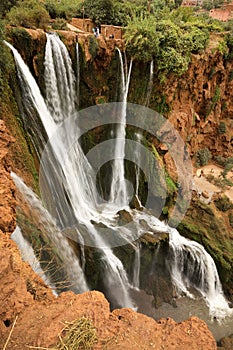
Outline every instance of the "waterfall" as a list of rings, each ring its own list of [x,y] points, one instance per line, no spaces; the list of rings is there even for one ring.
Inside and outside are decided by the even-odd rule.
[[[138,166],[140,163],[140,153],[136,146],[134,151],[135,153],[135,195],[138,202],[141,207],[142,205],[139,197],[139,193],[140,175],[140,167]],[[140,143],[142,138],[142,136],[139,132],[135,134],[137,143]]]
[[[150,74],[148,86],[147,91],[145,106],[147,106],[148,108],[150,101],[151,94],[152,92],[153,82],[154,66],[154,61],[152,60],[150,64]]]
[[[76,91],[77,95],[76,100],[77,109],[79,109],[80,99],[80,59],[79,48],[79,44],[77,41],[76,46],[76,62],[77,66],[76,75],[77,79],[76,77]]]
[[[117,48],[119,54],[121,69],[121,92],[123,104],[122,103],[121,118],[121,122],[118,124],[117,129],[115,153],[112,169],[112,180],[110,194],[110,201],[119,207],[119,209],[122,208],[127,207],[129,200],[127,192],[127,188],[125,178],[124,166],[125,148],[125,144],[126,130],[125,132],[126,124],[126,115],[127,99],[130,81],[131,72],[132,68],[132,58],[130,62],[129,71],[124,71],[124,65],[121,51]]]
[[[135,246],[135,259],[134,263],[133,278],[133,285],[136,290],[140,290],[140,252],[141,246],[139,241]]]
[[[24,92],[28,98],[28,103],[31,102],[36,109],[38,113],[46,131],[48,137],[51,137],[56,128],[56,126],[51,116],[44,100],[42,96],[39,88],[36,82],[29,69],[16,49],[12,45],[7,42],[4,43],[11,49],[15,59],[18,74],[20,81],[21,86],[23,86]]]
[[[42,228],[47,237],[58,250],[59,251],[59,255],[62,261],[63,267],[67,274],[67,281],[72,285],[72,289],[77,292],[83,292],[89,289],[87,285],[83,271],[80,266],[79,261],[77,257],[69,243],[67,239],[57,227],[55,222],[49,213],[43,206],[41,201],[36,195],[16,174],[12,173],[11,175],[18,190],[21,195],[22,200],[24,201],[31,210],[31,216],[36,220],[37,226]]]
[[[30,244],[24,237],[22,234],[21,229],[17,226],[14,232],[12,233],[11,238],[17,245],[21,253],[21,256],[23,260],[29,263],[35,273],[41,277],[45,283],[46,284],[51,288],[55,296],[59,295],[56,292],[56,288],[51,282],[42,269],[38,260],[36,257],[34,252]]]
[[[150,228],[150,233],[157,232],[168,232],[169,236],[170,258],[168,262],[170,268],[172,281],[179,294],[183,293],[190,298],[194,298],[193,294],[190,292],[190,288],[196,289],[203,297],[209,308],[210,316],[220,319],[233,315],[233,309],[230,308],[222,290],[222,287],[214,261],[210,255],[206,252],[203,246],[196,242],[187,239],[179,234],[179,232],[174,228],[170,227],[153,216],[145,212],[139,212],[134,216],[134,220],[139,226],[140,221],[144,220]]]
[[[45,53],[45,70],[44,74],[46,91],[46,103],[51,114],[55,122],[61,122],[66,118],[71,116],[75,111],[75,103],[76,99],[75,86],[75,78],[72,67],[72,62],[66,47],[55,33],[53,34],[46,34],[47,40],[46,48]]]
[[[56,70],[55,66],[59,65],[61,71],[68,69],[69,72],[66,86],[68,90],[75,86],[70,80],[74,78],[71,72],[71,60],[64,60],[65,54],[63,45],[58,44],[59,38],[53,34],[49,34],[46,46],[46,70],[45,74],[46,78],[46,93],[47,99],[51,98],[56,108],[52,108],[49,103],[47,108],[39,89],[35,81],[26,65],[16,50],[11,45],[7,45],[12,49],[20,73],[24,78],[22,88],[27,87],[31,93],[31,101],[37,110],[43,125],[50,139],[48,150],[51,154],[47,157],[49,162],[41,163],[42,178],[46,181],[45,192],[49,189],[55,197],[54,209],[53,214],[62,229],[72,222],[74,226],[81,223],[87,237],[82,237],[83,240],[100,249],[102,256],[102,260],[104,267],[104,283],[107,289],[111,289],[116,291],[111,295],[117,306],[134,307],[129,294],[130,285],[128,281],[128,277],[122,263],[114,254],[107,242],[104,241],[92,223],[92,220],[99,222],[100,215],[98,208],[98,196],[94,180],[92,169],[80,146],[78,141],[75,145],[69,140],[74,140],[72,133],[76,134],[77,130],[69,127],[69,123],[56,130],[56,122],[60,121],[63,117],[72,117],[72,115],[64,116],[66,105],[59,94],[63,90],[56,87],[64,82],[60,79],[60,71]],[[54,89],[57,93],[48,92],[47,90],[53,88],[51,84],[56,82]],[[83,277],[83,272],[80,267],[76,269]],[[67,113],[71,113],[72,109],[67,109]],[[57,51],[54,59],[50,58]],[[44,110],[46,111],[46,116],[42,115]],[[52,136],[54,129],[57,132]],[[72,91],[71,96],[75,95]]]
[[[178,292],[183,293],[189,297],[193,297],[189,290],[190,287],[193,287],[200,292],[209,307],[210,315],[220,319],[226,317],[226,315],[233,315],[233,309],[230,309],[224,296],[216,267],[212,258],[199,243],[187,239],[181,236],[176,229],[169,228],[169,243],[173,257],[171,261],[171,272],[173,283],[177,287]]]
[[[109,202],[105,211],[101,209],[102,202],[98,195],[95,180],[95,174],[78,141],[74,143],[75,137],[78,133],[79,129],[75,123],[70,122],[71,117],[75,114],[77,82],[79,73],[76,80],[73,72],[71,60],[65,46],[55,34],[47,34],[45,62],[46,103],[43,98],[37,85],[28,68],[18,53],[10,44],[6,43],[12,50],[15,60],[22,88],[26,92],[29,114],[31,105],[35,108],[49,140],[48,144],[44,141],[45,152],[48,156],[41,160],[42,183],[44,180],[44,200],[49,210],[45,209],[37,196],[14,174],[12,175],[18,189],[24,199],[37,215],[39,225],[42,225],[53,243],[58,249],[64,263],[65,269],[77,292],[88,290],[88,284],[84,275],[85,258],[84,249],[79,260],[62,232],[65,228],[70,227],[76,240],[82,243],[97,248],[101,256],[101,277],[105,290],[117,306],[134,307],[130,294],[131,287],[124,266],[114,253],[108,240],[102,237],[101,232],[92,222],[104,224],[109,230],[109,235],[114,234],[125,237],[125,244],[137,239],[145,232],[153,235],[159,232],[168,232],[170,237],[170,249],[172,257],[171,273],[174,284],[179,290],[192,297],[189,287],[194,287],[202,294],[210,308],[211,313],[218,317],[228,312],[229,308],[223,294],[214,262],[201,246],[180,236],[178,232],[145,211],[139,212],[129,209],[129,201],[124,166],[126,130],[126,107],[132,67],[132,59],[127,73],[127,63],[124,68],[122,53],[118,50],[121,68],[121,88],[122,92],[121,121],[117,126],[114,159],[112,166],[112,178]],[[134,219],[131,229],[117,225],[115,214],[122,208],[127,208]],[[136,248],[135,253],[133,280],[134,287],[139,289],[140,259],[140,248]],[[33,123],[34,134],[41,133],[37,123]],[[151,62],[150,80],[153,85],[153,63]],[[139,172],[136,176],[136,192],[138,195],[139,178]],[[107,209],[113,217],[111,221],[107,216]],[[146,222],[146,229],[140,222]],[[189,267],[188,261],[192,261]]]

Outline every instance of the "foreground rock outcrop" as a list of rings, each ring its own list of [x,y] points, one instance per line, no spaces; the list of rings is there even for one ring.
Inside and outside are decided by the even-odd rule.
[[[59,334],[65,323],[83,316],[91,320],[96,328],[98,339],[95,349],[175,349],[212,350],[216,349],[216,343],[211,333],[204,322],[195,317],[181,323],[177,323],[171,319],[163,319],[158,322],[144,315],[137,313],[130,309],[125,309],[110,311],[109,304],[102,293],[94,291],[76,295],[72,292],[62,293],[57,299],[51,291],[26,263],[21,260],[19,252],[15,244],[10,238],[10,233],[15,229],[15,207],[14,186],[10,176],[10,168],[6,159],[9,144],[13,141],[6,129],[5,125],[1,120],[0,125],[0,174],[2,197],[1,195],[0,240],[0,346],[3,349],[14,323],[13,330],[6,348],[21,350],[36,347],[51,347],[57,343]]]

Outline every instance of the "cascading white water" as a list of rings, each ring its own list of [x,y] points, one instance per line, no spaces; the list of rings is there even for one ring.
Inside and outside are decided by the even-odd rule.
[[[29,69],[16,49],[12,45],[5,41],[5,43],[12,51],[16,62],[17,70],[20,80],[21,84],[27,89],[28,98],[32,103],[35,107],[38,112],[43,124],[48,136],[51,137],[53,133],[56,129],[56,125],[53,120],[49,112],[45,102],[42,96],[39,88],[36,82]]]
[[[140,169],[138,165],[140,164],[140,152],[135,148],[135,182],[135,196],[140,206],[142,206],[140,199],[139,193],[140,175]],[[135,134],[137,143],[140,143],[142,138],[142,136],[139,132]]]
[[[58,175],[62,175],[61,180],[55,178],[57,182],[61,181],[63,192],[60,198],[62,203],[54,203],[61,206],[56,218],[65,227],[61,213],[66,214],[67,207],[62,208],[66,197],[72,210],[72,214],[75,218],[74,222],[80,223],[86,227],[86,231],[91,237],[101,252],[104,269],[106,287],[110,290],[112,297],[119,306],[133,307],[129,292],[130,286],[126,272],[121,262],[109,247],[108,242],[104,241],[92,223],[92,220],[109,225],[104,216],[106,212],[101,213],[98,209],[98,196],[91,167],[78,142],[74,146],[68,140],[74,140],[72,133],[76,134],[76,130],[66,128],[52,137],[58,122],[69,117],[73,107],[69,109],[66,102],[62,101],[64,97],[61,93],[61,87],[57,88],[56,95],[51,92],[47,92],[47,99],[53,100],[55,105],[47,107],[36,83],[29,70],[18,53],[11,45],[6,44],[12,49],[16,62],[20,78],[24,88],[26,87],[31,102],[37,110],[50,141],[51,146],[56,162],[61,170]],[[202,271],[201,276],[206,276],[199,283],[195,283],[195,288],[199,290],[206,300],[213,314],[215,309],[220,315],[227,314],[229,308],[220,288],[215,265],[209,262],[201,265],[206,253],[204,249],[196,249],[195,243],[181,243],[183,238],[179,233],[145,212],[139,212],[131,211],[137,232],[135,239],[141,234],[145,233],[145,229],[139,223],[143,219],[151,229],[151,233],[156,232],[169,232],[171,250],[177,259],[172,272],[175,285],[188,294],[188,287],[191,283],[187,284],[187,280],[196,278],[190,269],[186,277],[182,276],[178,277],[178,271],[174,269],[185,265],[187,260],[187,246],[189,250],[189,254],[197,265],[196,271]],[[115,212],[128,206],[128,198],[124,169],[125,144],[126,108],[132,65],[131,60],[128,74],[124,74],[124,67],[121,53],[118,49],[121,64],[123,107],[121,113],[122,119],[117,129],[117,137],[111,189],[109,204],[114,204]],[[47,64],[46,69],[47,89],[51,88],[54,81],[58,85],[63,83],[56,69],[57,61],[64,66],[61,71],[68,69],[67,89],[75,89],[74,76],[72,72],[71,61],[64,60],[64,47],[57,43],[59,39],[54,35],[49,34],[47,43],[46,56]],[[82,290],[86,290],[87,286],[83,273],[77,258],[72,257],[71,262],[69,253],[67,258],[68,264],[77,264],[77,270],[82,276],[81,280],[77,287],[83,286]],[[140,263],[140,255],[135,254],[135,264],[134,285],[138,286],[140,268],[136,265]],[[121,227],[119,233],[127,236],[130,232],[125,228]],[[215,299],[221,300],[222,306],[218,309],[214,304]],[[30,199],[32,204],[40,207],[31,194]],[[51,179],[49,183],[55,192],[57,188]],[[71,107],[75,102],[75,94],[71,93],[72,100]],[[29,189],[24,188],[23,193],[27,197]],[[41,207],[40,216],[46,216]],[[151,63],[151,75],[153,79],[153,67]],[[62,252],[70,247],[61,247]],[[54,51],[63,52],[63,54],[54,53]],[[55,74],[55,81],[50,79]],[[54,177],[56,174],[56,167],[54,167]],[[111,227],[112,230],[118,230],[118,228]],[[19,188],[23,185],[19,181]],[[60,248],[60,242],[62,238],[57,243]],[[84,236],[79,241],[85,240]],[[205,287],[208,280],[208,288]]]
[[[72,62],[66,47],[55,33],[53,34],[46,34],[47,40],[44,66],[45,64],[45,70],[44,74],[46,91],[46,103],[51,114],[55,122],[61,122],[66,118],[71,116],[75,111],[75,102],[76,98],[75,89],[75,78],[72,67]]]
[[[120,208],[128,207],[129,197],[128,199],[127,188],[125,179],[124,164],[125,151],[126,123],[126,117],[127,99],[129,88],[132,66],[132,61],[131,59],[128,73],[124,71],[124,65],[121,51],[117,48],[119,54],[121,69],[121,92],[123,104],[122,105],[121,116],[121,120],[117,127],[116,144],[115,151],[115,155],[112,168],[112,180],[110,194],[110,201]]]
[[[212,258],[198,242],[191,241],[180,235],[176,229],[169,228],[169,243],[173,254],[173,258],[171,261],[171,274],[174,284],[180,293],[183,292],[186,296],[193,297],[189,290],[190,287],[193,287],[199,291],[205,299],[210,311],[210,315],[219,319],[226,317],[226,315],[233,315],[233,309],[230,309],[224,295],[215,264]]]
[[[199,243],[187,239],[179,234],[179,232],[174,228],[170,227],[156,218],[145,212],[137,212],[133,219],[139,224],[141,220],[145,221],[151,229],[151,233],[156,232],[169,232],[169,242],[171,258],[169,260],[171,275],[173,283],[179,293],[183,293],[189,297],[194,298],[189,288],[192,287],[201,293],[209,308],[210,316],[220,319],[233,315],[233,309],[230,308],[222,290],[221,282],[220,282],[216,266],[212,258]]]
[[[76,81],[76,102],[77,100],[76,104],[78,109],[79,109],[80,97],[80,59],[79,48],[79,44],[77,41],[76,46],[76,60],[77,64]]]
[[[76,130],[72,130],[66,127],[60,132],[56,132],[52,138],[52,131],[56,130],[56,122],[61,120],[59,116],[64,116],[63,109],[59,115],[56,111],[66,105],[61,100],[63,97],[59,95],[59,90],[54,94],[47,93],[47,89],[51,88],[52,80],[59,84],[63,84],[63,81],[53,76],[59,73],[54,66],[58,65],[57,60],[59,60],[59,66],[65,65],[65,67],[60,67],[61,71],[67,69],[71,72],[71,61],[66,59],[64,63],[62,54],[56,54],[54,59],[52,60],[51,56],[57,49],[60,53],[61,47],[58,43],[58,37],[54,35],[49,34],[47,43],[45,60],[46,64],[46,96],[54,101],[56,108],[50,108],[52,115],[48,111],[35,81],[27,67],[16,50],[11,45],[7,45],[12,49],[20,74],[24,77],[23,81],[26,86],[29,85],[29,89],[31,93],[31,101],[37,110],[46,131],[50,138],[50,145],[57,163],[62,170],[53,184],[50,181],[50,185],[54,186],[54,192],[58,192],[56,188],[56,182],[60,181],[62,184],[61,188],[65,188],[65,196],[69,198],[69,203],[71,207],[77,223],[82,223],[86,228],[86,233],[90,235],[92,244],[100,249],[105,270],[105,277],[104,282],[107,288],[118,291],[111,296],[118,306],[134,307],[129,294],[130,285],[122,263],[113,253],[107,242],[103,241],[91,221],[95,220],[99,221],[98,202],[97,192],[91,167],[78,142],[74,145],[69,143],[69,139],[73,140],[71,133],[76,133]],[[62,227],[66,227],[66,223],[62,221],[62,212],[67,210],[62,208],[57,218]],[[47,173],[48,182],[51,175],[51,167],[55,166],[51,163]],[[73,83],[68,85],[69,89],[74,88]],[[62,51],[64,56],[64,48],[62,45]],[[56,173],[56,166],[54,169],[54,176]],[[64,198],[59,205],[63,205]],[[42,112],[46,111],[45,118]],[[44,166],[45,176],[47,170]],[[69,73],[70,78],[74,75]],[[65,117],[70,117],[73,115],[68,115]],[[69,69],[66,66],[70,64]],[[50,73],[51,69],[51,76],[49,79]],[[70,84],[71,78],[68,80]],[[43,110],[39,107],[42,106]]]
[[[146,98],[145,105],[146,106],[148,107],[150,102],[151,93],[152,93],[153,82],[154,66],[154,61],[152,60],[150,64],[150,74],[149,81],[148,85]]]
[[[35,255],[35,254],[31,246],[27,240],[26,240],[22,234],[21,229],[17,226],[14,232],[12,233],[11,238],[17,245],[21,253],[21,256],[24,261],[28,262],[36,274],[40,276],[47,285],[51,288],[55,296],[59,295],[56,292],[56,287],[51,283],[49,279],[45,274],[41,267],[39,262]]]
[[[82,269],[81,268],[78,259],[69,243],[67,239],[60,231],[56,226],[54,220],[49,213],[43,206],[41,201],[36,195],[15,173],[10,173],[18,190],[21,195],[21,197],[32,211],[33,213],[32,217],[37,221],[38,227],[41,227],[47,236],[48,239],[57,247],[59,251],[59,255],[63,263],[63,267],[67,274],[67,281],[71,284],[73,289],[77,292],[83,292],[89,289]]]
[[[139,241],[135,246],[135,259],[134,263],[133,278],[133,285],[136,290],[140,290],[140,253],[141,245]]]

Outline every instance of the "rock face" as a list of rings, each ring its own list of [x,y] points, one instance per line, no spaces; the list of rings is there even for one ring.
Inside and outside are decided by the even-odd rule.
[[[24,350],[29,346],[51,347],[58,343],[58,335],[65,323],[84,316],[91,320],[96,328],[98,337],[98,342],[94,348],[99,349],[174,349],[215,350],[216,346],[215,340],[204,322],[194,317],[187,321],[178,324],[171,319],[164,319],[158,322],[141,314],[137,313],[130,309],[123,309],[110,312],[109,305],[103,294],[95,291],[76,295],[71,292],[61,294],[59,298],[55,297],[47,286],[43,282],[21,258],[15,243],[11,240],[9,234],[15,229],[15,209],[14,186],[12,182],[6,160],[7,150],[12,139],[6,129],[4,123],[0,120],[0,176],[3,192],[1,199],[1,208],[5,214],[0,217],[0,315],[0,347],[3,348],[15,320],[15,325],[8,344],[8,349]]]
[[[6,129],[4,122],[0,119],[0,185],[0,230],[7,232],[13,232],[15,225],[15,210],[14,187],[13,182],[9,175],[10,170],[8,162],[6,161],[6,157],[9,145],[15,140],[10,136]]]

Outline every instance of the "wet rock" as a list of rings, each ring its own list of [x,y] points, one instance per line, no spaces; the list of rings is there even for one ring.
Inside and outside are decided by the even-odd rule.
[[[143,207],[142,207],[140,202],[137,196],[133,196],[133,197],[130,203],[130,208],[132,209],[136,209],[142,211],[143,209]]]
[[[119,217],[119,225],[124,225],[129,223],[133,221],[133,217],[132,216],[128,211],[124,210],[121,210],[117,212],[117,214]]]
[[[231,336],[222,338],[219,343],[220,347],[218,347],[218,349],[225,350],[232,350],[233,348],[233,333]]]

